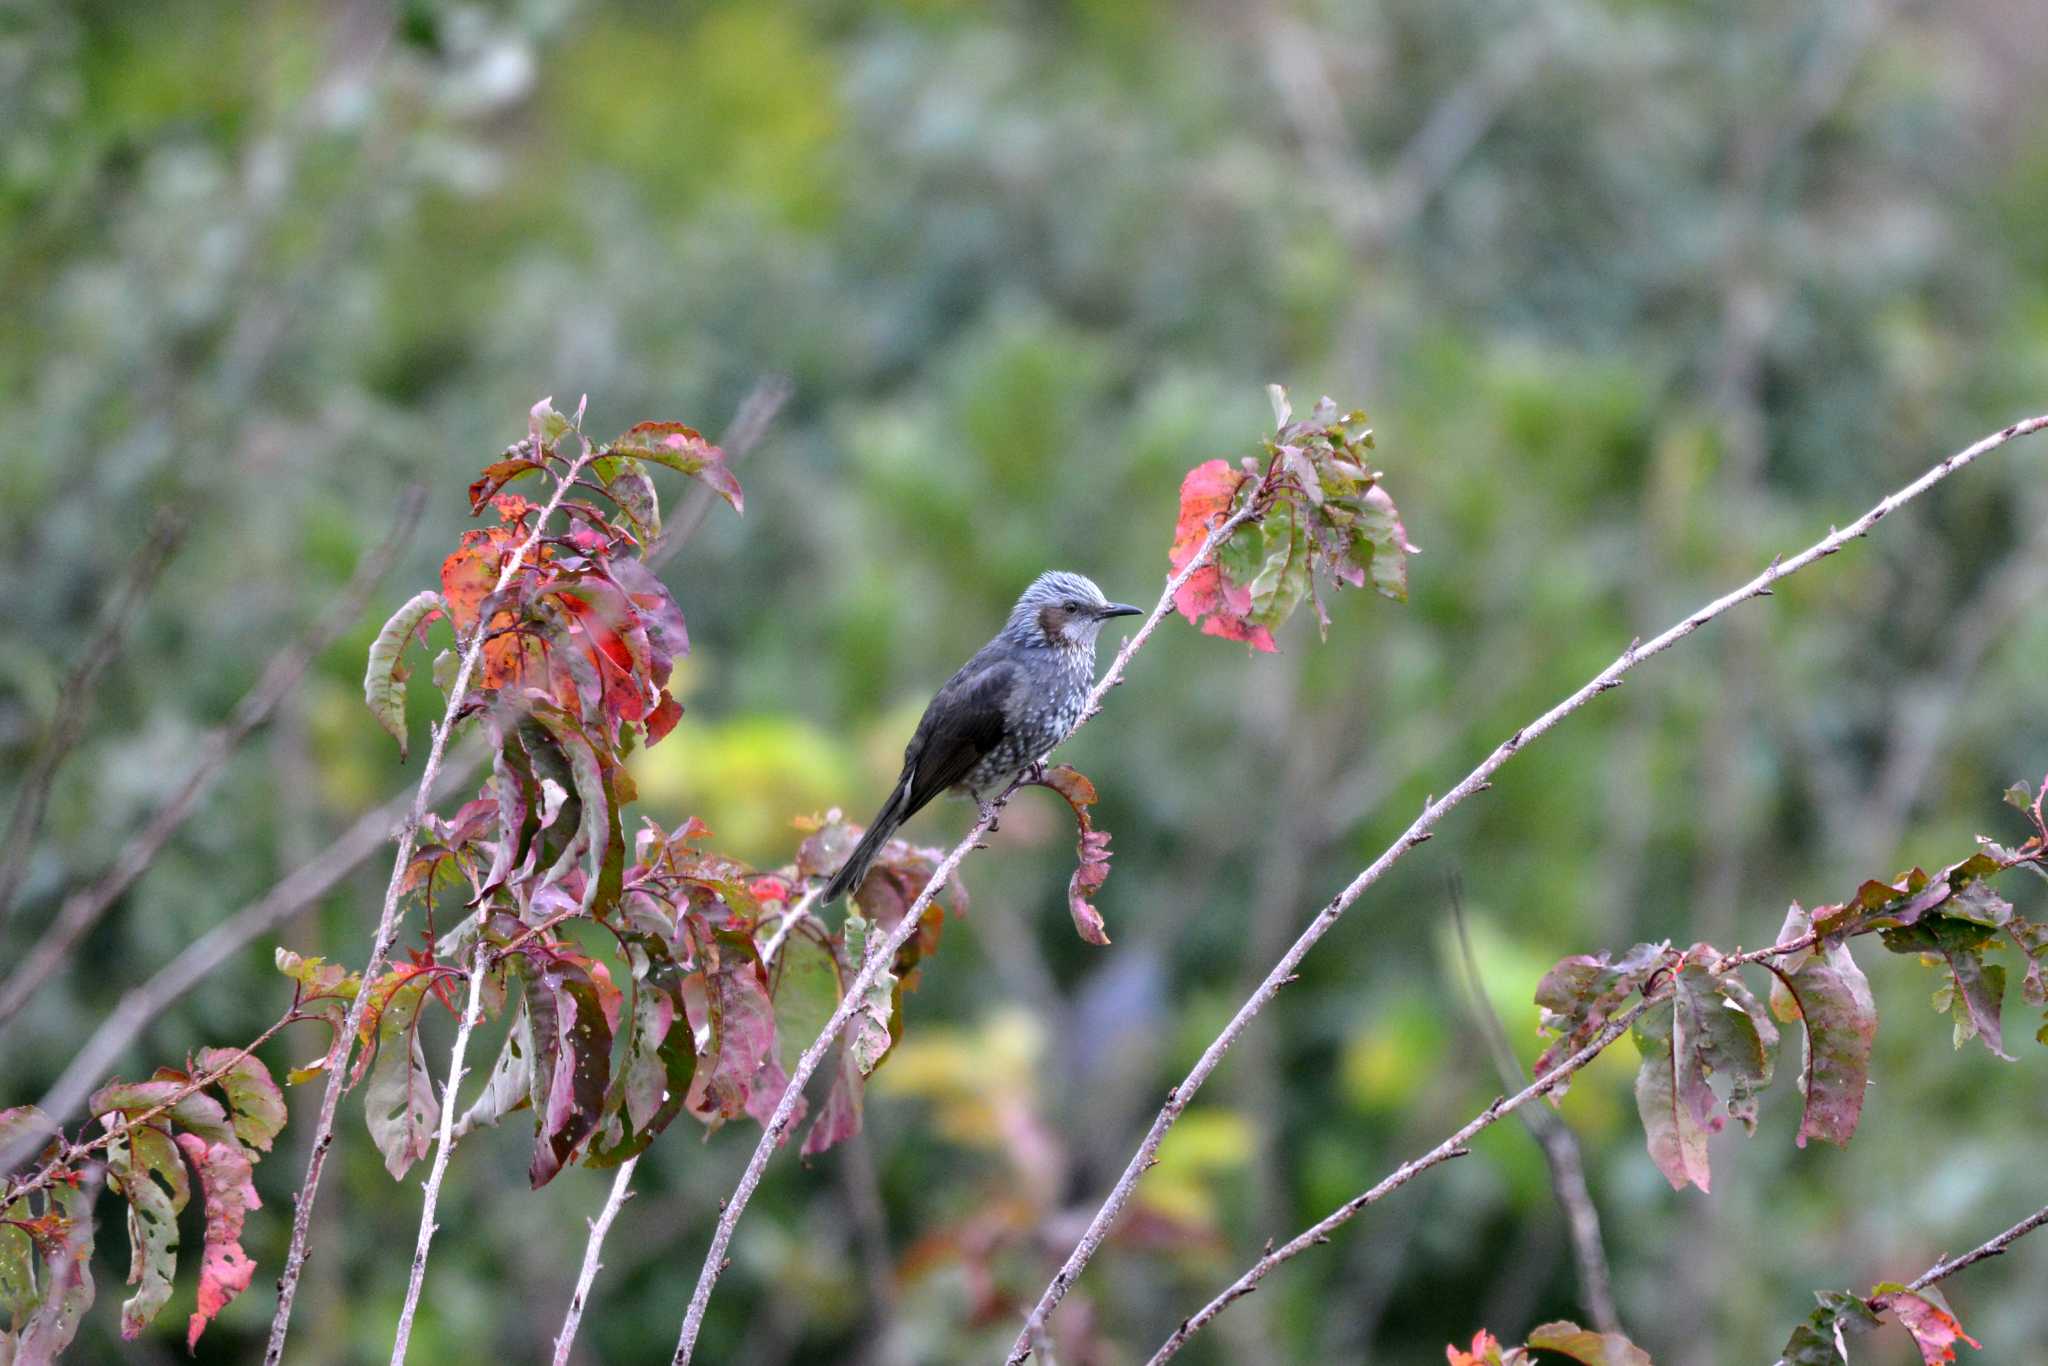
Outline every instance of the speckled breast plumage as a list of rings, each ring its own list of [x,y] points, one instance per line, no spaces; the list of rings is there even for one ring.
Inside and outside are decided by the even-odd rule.
[[[1002,742],[985,755],[955,788],[983,801],[996,795],[1020,773],[1070,734],[1078,723],[1086,695],[1094,680],[1095,652],[1092,646],[1075,645],[1032,652],[1039,658],[1027,661],[1032,666],[1013,694],[1010,726]]]

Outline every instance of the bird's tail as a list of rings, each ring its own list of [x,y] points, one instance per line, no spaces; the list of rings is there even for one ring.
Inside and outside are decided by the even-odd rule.
[[[859,887],[882,846],[901,825],[907,814],[903,809],[910,788],[907,777],[891,795],[870,824],[866,832],[821,895],[819,906],[828,905]]]

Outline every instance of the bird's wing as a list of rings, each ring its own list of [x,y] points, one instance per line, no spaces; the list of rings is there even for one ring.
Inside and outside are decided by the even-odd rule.
[[[1006,729],[1007,702],[1017,678],[1017,668],[1005,660],[985,664],[971,663],[944,686],[924,713],[906,757],[908,788],[905,819],[969,774],[978,762],[1001,743]]]

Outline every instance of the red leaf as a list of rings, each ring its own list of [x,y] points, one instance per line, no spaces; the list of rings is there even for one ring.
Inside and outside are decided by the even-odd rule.
[[[1069,908],[1079,937],[1092,945],[1110,944],[1103,918],[1089,898],[1098,893],[1110,872],[1110,834],[1094,827],[1087,808],[1097,801],[1097,793],[1091,781],[1069,765],[1056,765],[1046,770],[1039,784],[1053,790],[1069,803],[1078,827],[1077,867],[1070,877],[1068,892]]]
[[[1277,649],[1268,630],[1247,620],[1252,606],[1249,586],[1230,583],[1213,560],[1194,572],[1175,593],[1175,608],[1189,623],[1199,625],[1204,633],[1247,642],[1257,649],[1270,652]],[[1215,459],[1193,468],[1185,477],[1181,489],[1179,515],[1170,552],[1171,569],[1177,574],[1196,556],[1208,534],[1211,520],[1227,514],[1245,477],[1225,460]]]
[[[206,1209],[204,1244],[196,1308],[188,1323],[188,1350],[193,1349],[206,1326],[250,1284],[256,1266],[239,1243],[247,1212],[262,1206],[253,1182],[251,1159],[238,1144],[207,1141],[190,1133],[179,1133],[176,1140],[199,1179]]]
[[[1930,1294],[1905,1290],[1892,1293],[1888,1306],[1912,1335],[1922,1355],[1924,1366],[1939,1366],[1956,1361],[1954,1343],[1961,1341],[1980,1351],[1982,1344],[1965,1332],[1953,1314]]]

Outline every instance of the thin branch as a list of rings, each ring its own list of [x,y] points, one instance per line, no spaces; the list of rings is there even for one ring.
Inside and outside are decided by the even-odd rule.
[[[598,1217],[590,1223],[590,1231],[576,1286],[555,1344],[553,1360],[554,1366],[567,1366],[571,1350],[596,1274],[601,1266],[599,1256],[602,1245],[623,1204],[631,1195],[630,1186],[639,1158],[637,1154],[620,1165],[605,1203]]]
[[[472,955],[466,1005],[453,1042],[448,1074],[443,1093],[437,1147],[425,1188],[415,1252],[411,1265],[406,1295],[395,1333],[391,1359],[392,1366],[400,1366],[404,1362],[423,1283],[431,1242],[437,1227],[434,1217],[454,1140],[452,1131],[459,1088],[465,1075],[464,1062],[468,1044],[481,1015],[481,989],[494,955],[481,936]]]
[[[1668,984],[1612,1019],[1581,1049],[1511,1097],[1498,1098],[1476,1117],[1425,1154],[1404,1164],[1369,1190],[1349,1200],[1289,1242],[1264,1254],[1253,1266],[1194,1315],[1182,1322],[1150,1359],[1149,1366],[1158,1366],[1177,1354],[1186,1341],[1233,1302],[1256,1289],[1260,1281],[1275,1268],[1310,1248],[1329,1242],[1330,1234],[1366,1208],[1436,1165],[1469,1153],[1469,1140],[1541,1095],[1558,1087],[1622,1036],[1637,1018],[1670,996]]]
[[[265,1366],[279,1366],[295,1296],[306,1258],[312,1210],[334,1131],[349,1060],[371,993],[366,987],[382,972],[397,936],[401,887],[455,721],[481,656],[489,619],[482,612],[463,648],[442,720],[433,727],[431,746],[399,836],[372,949],[361,978],[366,986],[352,1002],[343,1027],[337,1034],[327,1059],[327,1080],[304,1180],[295,1199],[293,1228],[278,1289],[278,1298],[265,1355]],[[535,521],[533,531],[504,563],[492,594],[501,594],[526,563],[580,470],[592,458],[593,450],[585,443]]]
[[[2003,1254],[2012,1243],[2041,1227],[2048,1226],[2048,1207],[2044,1207],[1971,1251],[1958,1257],[1940,1261],[1906,1286],[1908,1290],[1917,1292],[1954,1275],[1978,1262]],[[1896,1297],[1892,1295],[1878,1295],[1866,1302],[1873,1312],[1881,1314],[1890,1309]],[[1787,1366],[1782,1356],[1776,1366]]]
[[[200,759],[178,789],[121,850],[110,869],[99,880],[67,898],[53,922],[0,985],[0,1032],[59,970],[81,937],[135,884],[213,784],[244,739],[267,719],[278,704],[299,682],[311,662],[341,634],[355,625],[370,595],[416,527],[424,501],[424,487],[413,484],[402,497],[389,535],[363,558],[336,605],[301,638],[272,657],[256,684],[240,701],[226,724],[212,732],[201,745]]]
[[[1952,1276],[1978,1262],[2002,1254],[2013,1242],[2048,1223],[2048,1207],[2045,1207],[1961,1257],[1940,1261],[1909,1284],[1908,1289],[1918,1291]]]
[[[92,1139],[62,1144],[57,1153],[35,1173],[7,1183],[0,1198],[0,1208],[5,1208],[59,1180],[82,1159],[105,1148],[129,1129],[146,1123],[176,1106],[179,1102],[224,1078],[287,1025],[303,1018],[297,1011],[298,1000],[295,993],[293,1007],[247,1045],[237,1050],[221,1064],[180,1086],[161,1102]]]
[[[1014,780],[937,866],[925,886],[884,940],[870,943],[866,959],[819,1035],[803,1052],[730,1199],[724,1204],[688,1307],[673,1360],[675,1366],[686,1366],[692,1356],[712,1289],[728,1262],[725,1254],[735,1228],[773,1154],[786,1135],[805,1086],[884,967],[894,962],[900,949],[916,931],[926,907],[970,852],[977,848],[1003,803],[1020,784]],[[1174,594],[1211,558],[1217,546],[1256,514],[1257,499],[1247,499],[1244,505],[1212,527],[1189,561],[1169,578],[1155,606],[1135,633],[1125,641],[1105,673],[1086,697],[1075,730],[1097,714],[1108,691],[1120,684],[1128,663],[1173,608]]]
[[[142,545],[133,556],[126,573],[103,609],[98,629],[62,685],[52,717],[29,770],[21,780],[0,850],[0,925],[5,923],[12,909],[45,813],[49,791],[62,764],[83,733],[85,719],[100,674],[118,654],[140,606],[186,530],[186,519],[179,511],[159,511]]]
[[[1752,580],[1700,608],[1649,642],[1634,643],[1578,690],[1508,738],[1444,796],[1429,802],[1407,830],[1319,912],[1167,1098],[1144,1138],[1079,1241],[1032,1310],[1007,1359],[1010,1366],[1017,1366],[1030,1355],[1032,1335],[1044,1324],[1101,1245],[1144,1172],[1153,1165],[1165,1135],[1247,1025],[1294,976],[1302,959],[1356,900],[1408,852],[1431,837],[1442,816],[1489,786],[1492,775],[1533,741],[1602,694],[1618,686],[1626,673],[1740,604],[1770,594],[1775,583],[1828,556],[1866,534],[1886,516],[1982,456],[2017,438],[2048,428],[2048,414],[2012,424],[1947,457],[1845,527],[1834,531],[1792,557],[1778,559]]]
[[[1614,1335],[1624,1332],[1614,1301],[1609,1266],[1602,1239],[1598,1213],[1587,1185],[1581,1151],[1571,1127],[1561,1117],[1541,1106],[1522,1113],[1522,1120],[1543,1151],[1556,1197],[1565,1214],[1577,1264],[1584,1306],[1601,1334]],[[1504,1088],[1522,1088],[1527,1079],[1499,1017],[1486,995],[1463,911],[1461,891],[1454,876],[1450,890],[1449,904],[1475,1020],[1487,1043]]]

